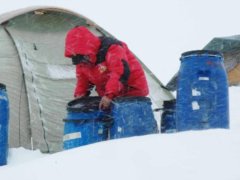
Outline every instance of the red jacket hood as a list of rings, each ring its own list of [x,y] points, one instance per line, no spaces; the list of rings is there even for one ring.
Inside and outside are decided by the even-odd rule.
[[[78,54],[81,55],[96,55],[100,46],[101,43],[99,38],[96,36],[85,27],[81,26],[71,29],[68,33],[67,33],[65,41],[65,56],[67,57],[71,57]]]

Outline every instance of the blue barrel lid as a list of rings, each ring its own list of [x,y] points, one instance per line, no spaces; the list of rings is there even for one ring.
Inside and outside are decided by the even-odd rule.
[[[6,85],[1,83],[0,84],[0,89],[2,89],[6,90]]]
[[[222,53],[217,51],[207,50],[195,50],[191,51],[188,51],[181,54],[181,59],[188,56],[200,56],[202,55],[215,56],[223,57]]]
[[[99,105],[101,98],[102,97],[96,96],[92,96],[88,97],[84,97],[77,99],[75,99],[71,101],[67,104],[67,111],[72,112],[92,112],[99,109]]]

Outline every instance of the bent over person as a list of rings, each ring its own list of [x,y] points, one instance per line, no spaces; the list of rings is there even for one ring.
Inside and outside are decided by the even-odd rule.
[[[113,98],[121,96],[148,96],[149,91],[145,75],[140,63],[128,48],[125,43],[109,37],[104,36],[102,37],[95,36],[92,32],[85,27],[81,26],[77,26],[69,31],[66,36],[65,47],[65,56],[71,58],[76,67],[76,72],[77,82],[75,90],[74,97],[77,98],[85,96],[89,96],[91,89],[95,86],[98,95],[102,97],[99,106],[102,109],[107,109],[109,106]]]

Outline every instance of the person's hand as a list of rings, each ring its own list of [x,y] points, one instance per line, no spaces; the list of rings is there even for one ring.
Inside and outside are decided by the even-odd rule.
[[[99,104],[99,109],[105,110],[109,108],[110,105],[112,100],[106,96],[103,96],[101,99],[100,103]]]

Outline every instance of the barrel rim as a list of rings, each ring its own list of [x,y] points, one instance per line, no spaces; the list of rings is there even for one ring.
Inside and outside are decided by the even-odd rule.
[[[0,83],[0,89],[5,89],[6,91],[6,85],[2,83]]]
[[[149,97],[141,96],[125,96],[121,97],[118,97],[113,100],[115,102],[133,102],[138,101],[151,102],[151,99]]]
[[[187,56],[194,55],[205,55],[214,56],[218,56],[223,57],[222,53],[218,51],[208,50],[191,50],[193,51],[188,51],[181,54],[181,56],[182,58]]]
[[[76,119],[68,118],[64,118],[63,121],[64,122],[79,123],[83,124],[88,123],[97,122],[101,122],[101,121],[97,119],[99,118],[94,119],[90,118],[86,118],[80,119],[82,118]]]
[[[88,110],[85,108],[74,108],[73,106],[79,103],[84,103],[89,101],[90,103],[91,101],[97,104],[95,105],[96,107],[97,108],[99,103],[101,99],[101,97],[97,96],[91,96],[87,97],[83,97],[75,99],[69,102],[68,101],[67,107],[68,108],[66,108],[68,112],[91,112],[92,110],[93,109],[89,110]],[[97,110],[99,109],[95,109]]]

